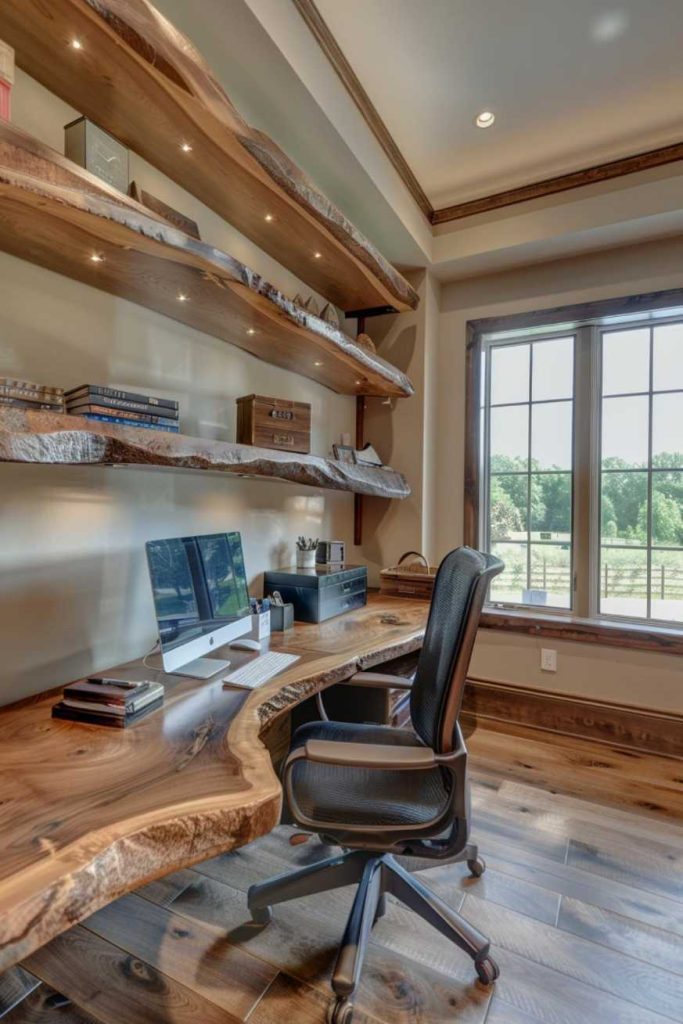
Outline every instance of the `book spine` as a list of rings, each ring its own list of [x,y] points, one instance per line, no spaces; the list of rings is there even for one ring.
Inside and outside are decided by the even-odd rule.
[[[36,411],[48,411],[58,413],[64,413],[64,405],[48,402],[40,402],[33,400],[28,400],[6,396],[0,394],[0,405],[4,406]]]
[[[120,697],[110,694],[97,694],[90,691],[79,691],[78,686],[74,687],[66,686],[63,692],[63,698],[71,700],[84,701],[95,704],[112,704],[124,707],[131,697],[123,695]]]
[[[32,382],[0,376],[0,387],[33,391],[49,394],[55,398],[62,398],[64,394],[63,388],[41,385]]]
[[[134,714],[130,715],[94,714],[69,707],[60,702],[52,707],[51,717],[83,722],[95,725],[101,725],[111,727],[124,728],[145,717],[149,714],[163,706],[163,698],[160,698]]]
[[[71,400],[77,396],[91,394],[126,402],[132,402],[178,410],[180,404],[175,400],[160,398],[133,393],[97,385],[87,385],[72,389],[66,392],[67,399]]]
[[[59,396],[44,389],[34,389],[14,387],[7,385],[0,385],[0,395],[7,397],[22,399],[28,401],[36,401],[63,406],[65,401]]]
[[[122,410],[126,419],[140,423],[156,424],[173,427],[179,426],[177,420],[162,416],[154,415],[146,413],[140,413],[128,410]],[[94,404],[70,409],[70,413],[79,415],[94,414],[105,416],[112,416],[113,408]]]
[[[73,398],[67,397],[67,408],[71,410],[90,405],[97,405],[123,411],[131,411],[151,415],[159,415],[160,407],[121,399],[114,399],[89,393]],[[172,419],[178,419],[178,410],[164,409],[162,413]]]
[[[166,426],[158,424],[142,423],[133,420],[129,420],[123,417],[109,416],[87,413],[82,417],[88,420],[116,424],[144,429],[148,429],[174,433],[179,433],[179,425],[173,426]]]
[[[154,692],[154,693],[141,696],[135,700],[122,704],[112,701],[102,701],[96,702],[65,696],[62,702],[64,706],[88,714],[124,716],[135,715],[149,705],[156,702],[163,696],[163,692]]]
[[[63,701],[64,706],[88,714],[114,715],[123,716],[128,712],[126,706],[111,703],[83,701],[72,698],[64,698]]]

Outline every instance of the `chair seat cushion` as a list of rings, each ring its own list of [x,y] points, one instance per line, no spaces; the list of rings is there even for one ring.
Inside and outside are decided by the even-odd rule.
[[[425,826],[444,811],[449,801],[448,775],[440,768],[421,770],[384,770],[328,765],[301,760],[294,765],[292,771],[292,787],[295,799],[302,813],[309,819],[358,828],[404,826]],[[420,746],[421,742],[412,730],[395,729],[387,726],[325,721],[308,723],[297,730],[293,737],[292,750],[301,747],[309,740],[316,739],[331,741],[391,745]]]

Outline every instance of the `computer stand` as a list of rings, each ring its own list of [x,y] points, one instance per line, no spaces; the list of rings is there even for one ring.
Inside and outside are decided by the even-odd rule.
[[[202,680],[206,680],[228,669],[231,663],[229,660],[209,658],[198,658],[177,669],[167,674],[194,678]]]

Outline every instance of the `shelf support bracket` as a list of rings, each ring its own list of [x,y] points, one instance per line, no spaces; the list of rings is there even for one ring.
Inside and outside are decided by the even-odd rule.
[[[356,451],[361,450],[364,445],[365,396],[359,394],[356,398],[356,414],[355,447]],[[356,493],[354,497],[354,546],[362,545],[363,509],[363,496]],[[349,315],[357,317],[357,336],[365,331],[367,310],[361,310]]]
[[[364,434],[365,396],[359,395],[356,398],[356,423],[355,444],[356,450],[360,450],[364,444]],[[363,495],[356,493],[354,496],[354,545],[359,546],[362,542],[363,508]]]

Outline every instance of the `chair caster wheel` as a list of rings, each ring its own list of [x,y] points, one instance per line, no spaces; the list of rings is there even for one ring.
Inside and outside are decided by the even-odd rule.
[[[353,1017],[353,1003],[347,998],[338,998],[334,1003],[330,1005],[327,1016],[327,1024],[351,1024]]]
[[[483,985],[487,986],[491,984],[499,977],[500,971],[494,960],[489,955],[484,959],[474,964],[480,981]]]
[[[478,878],[482,876],[486,869],[486,864],[483,858],[479,857],[475,859],[467,861],[467,866],[472,877]]]
[[[252,921],[256,924],[263,926],[268,925],[272,920],[272,908],[269,906],[265,906],[267,907],[251,909]]]

